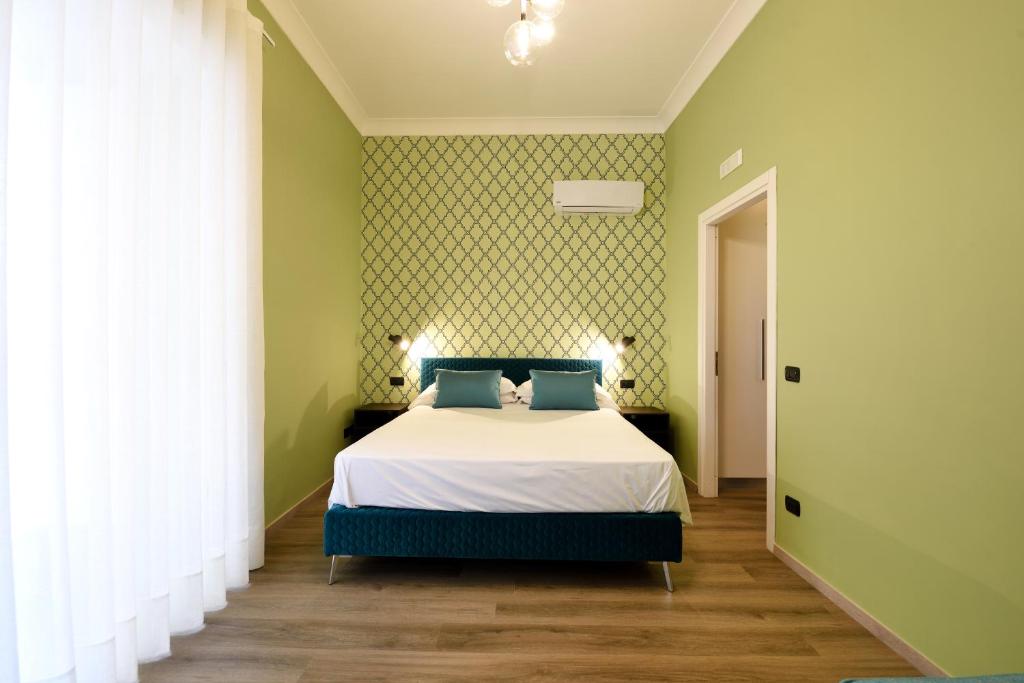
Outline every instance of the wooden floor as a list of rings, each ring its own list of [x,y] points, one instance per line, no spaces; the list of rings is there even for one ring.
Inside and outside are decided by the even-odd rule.
[[[326,585],[329,563],[320,550],[324,499],[313,500],[268,540],[265,569],[253,572],[250,588],[230,594],[228,608],[207,615],[207,626],[198,634],[172,639],[173,657],[141,668],[143,683],[205,681],[230,682],[575,680],[598,681],[837,681],[847,676],[916,675],[914,669],[799,578],[764,548],[764,490],[746,487],[709,500],[690,494],[696,526],[685,530],[683,563],[672,567],[676,593],[664,592],[660,564],[622,565],[398,560],[362,558],[344,561],[336,585]]]

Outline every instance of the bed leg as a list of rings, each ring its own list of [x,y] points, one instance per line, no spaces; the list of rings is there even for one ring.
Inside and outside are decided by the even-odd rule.
[[[662,562],[666,589],[670,593],[674,591],[674,588],[669,569],[669,564],[666,560]]]
[[[336,565],[337,555],[331,555],[331,566],[329,576],[328,585],[332,585],[334,582],[334,577]]]

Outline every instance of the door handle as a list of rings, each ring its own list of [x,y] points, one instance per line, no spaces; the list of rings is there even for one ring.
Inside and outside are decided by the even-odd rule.
[[[761,370],[761,379],[763,382],[766,378],[766,320],[761,318],[761,364],[760,362]]]

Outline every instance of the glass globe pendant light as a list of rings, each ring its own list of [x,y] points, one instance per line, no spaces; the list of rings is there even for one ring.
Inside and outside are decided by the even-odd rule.
[[[509,62],[515,66],[528,66],[533,64],[535,57],[532,50],[534,46],[532,37],[533,27],[531,22],[526,20],[527,0],[521,0],[521,7],[520,20],[512,24],[506,32],[504,39],[505,55]]]
[[[554,22],[538,18],[531,20],[531,38],[535,46],[542,47],[551,43],[556,33]]]
[[[520,19],[509,27],[504,36],[504,51],[507,59],[513,66],[530,66],[535,60],[535,49],[551,44],[556,32],[553,20],[564,8],[565,0],[520,0]],[[486,0],[492,6],[499,7],[509,4],[510,0]]]
[[[557,17],[563,9],[565,4],[565,0],[532,0],[531,7],[538,18],[545,20],[550,21]]]

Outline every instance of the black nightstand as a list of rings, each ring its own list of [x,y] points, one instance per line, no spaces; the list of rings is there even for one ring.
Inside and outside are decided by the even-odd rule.
[[[350,431],[352,444],[356,441],[405,412],[409,405],[405,403],[371,403],[356,408],[354,412],[354,420]]]
[[[674,448],[672,431],[670,427],[669,414],[664,410],[648,407],[620,407],[622,416],[648,437],[671,454],[674,454]]]

